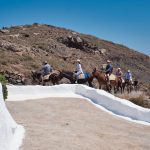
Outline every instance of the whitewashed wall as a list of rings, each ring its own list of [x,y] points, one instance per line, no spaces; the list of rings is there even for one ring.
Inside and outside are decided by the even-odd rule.
[[[21,144],[24,133],[24,129],[23,127],[16,124],[16,123],[11,116],[7,109],[3,99],[2,88],[1,83],[0,85],[0,150],[17,150]]]
[[[9,95],[8,100],[17,100],[21,101],[22,100],[33,99],[51,97],[70,97],[87,98],[91,100],[93,104],[96,104],[103,107],[114,114],[117,115],[130,118],[132,120],[139,121],[143,121],[149,123],[150,123],[150,110],[148,109],[143,108],[134,104],[130,102],[116,97],[102,90],[100,90],[88,87],[89,86],[82,85],[60,84],[62,85],[50,86],[44,86],[46,87],[40,86],[8,86]]]

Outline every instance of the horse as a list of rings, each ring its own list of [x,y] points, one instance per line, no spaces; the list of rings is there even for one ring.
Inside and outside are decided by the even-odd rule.
[[[131,80],[125,79],[125,82],[123,84],[123,93],[125,89],[126,86],[127,88],[127,92],[130,93],[131,93],[132,89],[133,89],[132,86],[133,84]]]
[[[133,86],[135,91],[137,92],[139,89],[139,82],[136,78],[133,82]]]
[[[120,78],[115,78],[115,80],[110,80],[110,84],[108,81],[105,73],[101,71],[99,71],[95,68],[94,68],[92,73],[94,77],[98,80],[99,85],[99,89],[101,89],[103,84],[104,85],[105,85],[108,92],[111,93],[112,87],[114,88],[114,94],[115,92],[116,94],[119,89],[120,87],[121,91],[122,94],[122,80],[118,79]]]
[[[70,84],[75,84],[76,82],[76,80],[74,76],[74,72],[68,71],[60,71],[59,78],[61,78],[59,79],[66,78],[72,83]],[[92,83],[93,79],[93,75],[88,73],[84,73],[85,78],[81,79],[77,79],[77,83],[80,84],[84,84],[88,82],[88,85],[91,87],[93,87]]]
[[[60,79],[59,78],[59,73],[53,72],[50,74],[48,78],[44,79],[43,80],[43,76],[41,72],[39,71],[31,71],[31,74],[33,81],[38,83],[39,85],[42,84],[43,86],[46,85],[47,82],[52,82],[53,85],[59,84],[58,83]]]
[[[117,91],[119,91],[119,88],[122,95],[123,91],[123,81],[122,77],[116,77],[117,79],[117,83],[118,81],[117,86]]]

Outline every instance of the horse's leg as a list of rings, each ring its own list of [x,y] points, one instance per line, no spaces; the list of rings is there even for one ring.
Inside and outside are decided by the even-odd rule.
[[[118,87],[114,86],[114,94],[118,93],[117,92],[117,88]]]
[[[130,86],[130,94],[132,91],[132,83]]]
[[[101,89],[101,84],[99,84],[99,89]]]
[[[89,86],[92,87],[93,87],[93,83],[92,85],[93,78],[89,78],[85,81],[87,81]]]
[[[129,80],[128,85],[128,93],[131,93],[132,89],[132,84]]]
[[[129,94],[129,85],[127,83],[127,91]]]
[[[92,82],[88,81],[89,87],[93,87]]]
[[[108,92],[111,93],[111,89],[112,90],[110,85],[108,85]]]
[[[120,85],[121,95],[123,92],[123,88],[122,84]]]
[[[125,87],[125,83],[123,83],[122,86],[122,91],[124,94]]]
[[[120,88],[120,92],[122,95],[123,86],[121,81],[117,84],[118,88],[118,92],[119,90]]]
[[[57,79],[56,82],[57,86],[59,83],[59,81]]]
[[[109,84],[108,87],[108,92],[111,93],[111,88]]]
[[[106,86],[107,91],[110,93],[111,93],[111,86],[112,85],[108,84]]]
[[[47,83],[43,81],[42,85],[45,86],[46,84]]]
[[[117,92],[119,92],[119,88],[120,86],[118,82],[116,89],[117,89]]]
[[[137,84],[136,86],[136,92],[140,91],[139,90],[139,86]]]
[[[54,80],[51,81],[54,86],[56,84]]]
[[[119,92],[120,85],[119,81],[116,85],[116,93]]]

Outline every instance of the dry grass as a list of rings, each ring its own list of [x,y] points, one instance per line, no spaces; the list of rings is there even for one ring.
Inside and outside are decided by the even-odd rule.
[[[120,94],[116,95],[120,98],[125,99],[130,101],[135,104],[146,108],[150,108],[150,100],[147,99],[147,97],[144,92],[140,91],[136,92],[134,91],[132,92],[128,94],[129,93]]]
[[[147,96],[150,97],[150,84],[149,84],[146,90],[147,91],[145,91]]]

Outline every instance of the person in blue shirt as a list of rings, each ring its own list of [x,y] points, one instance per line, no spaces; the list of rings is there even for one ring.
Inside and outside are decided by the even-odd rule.
[[[41,72],[43,77],[51,73],[52,71],[52,66],[51,65],[46,62],[48,61],[44,61],[43,64],[42,69],[41,67]]]
[[[125,75],[125,82],[127,80],[132,82],[132,74],[130,70],[129,69]]]
[[[110,60],[107,60],[107,64],[105,72],[106,72],[106,74],[112,75],[111,74],[113,71],[113,67]]]
[[[105,70],[106,76],[107,81],[108,79],[108,81],[110,85],[109,77],[112,73],[113,71],[113,67],[110,60],[107,60],[107,65]]]

